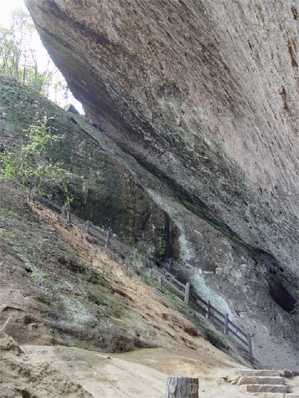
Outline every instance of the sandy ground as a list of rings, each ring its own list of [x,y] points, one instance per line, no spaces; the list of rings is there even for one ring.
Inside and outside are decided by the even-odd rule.
[[[171,297],[148,285],[134,273],[120,255],[115,255],[114,251],[106,250],[100,242],[90,242],[79,222],[68,228],[59,215],[41,207],[33,211],[28,208],[24,197],[16,196],[15,190],[2,190],[6,205],[4,217],[12,216],[9,220],[14,227],[13,232],[3,230],[0,242],[1,262],[0,277],[0,398],[22,398],[26,397],[49,398],[86,398],[91,396],[105,398],[141,397],[158,398],[164,396],[167,375],[183,375],[199,377],[200,381],[201,397],[215,397],[226,390],[228,397],[240,396],[238,388],[225,383],[222,378],[239,366],[226,354],[218,349],[205,338],[206,324],[200,329],[177,310],[178,304]],[[120,344],[114,352],[128,352],[119,355],[101,354],[97,351],[113,352],[108,337]],[[79,300],[80,306],[60,306],[59,298],[66,302],[65,297]],[[61,327],[57,330],[53,320],[69,321],[66,333]],[[86,323],[83,314],[95,314],[96,322]],[[98,341],[94,336],[108,341],[104,347],[92,344]],[[223,337],[213,329],[209,328],[217,342]],[[135,347],[162,347],[158,348],[129,351]],[[128,333],[131,340],[138,343],[127,348]],[[73,339],[74,326],[87,333],[75,334]],[[63,254],[64,262],[58,261]],[[21,352],[20,345],[26,353]]]
[[[49,398],[140,398],[161,398],[165,396],[166,380],[169,375],[180,375],[200,378],[200,398],[245,398],[251,396],[239,387],[226,382],[224,377],[233,376],[240,365],[209,342],[203,333],[177,310],[177,304],[172,301],[169,296],[148,285],[132,271],[114,251],[106,250],[100,242],[91,242],[78,222],[68,229],[60,216],[46,209],[37,208],[34,216],[27,210],[28,221],[24,216],[24,211],[15,214],[12,221],[16,224],[13,235],[6,233],[2,236],[1,282],[0,332],[0,398],[22,398],[26,397]],[[98,314],[99,322],[88,324],[82,323],[82,331],[99,332],[99,337],[106,338],[105,329],[101,329],[105,313],[111,325],[106,335],[119,337],[123,349],[123,340],[129,330],[135,339],[151,344],[133,346],[165,347],[131,351],[123,354],[104,354],[91,350],[112,351],[107,345],[104,350],[92,344],[96,339],[88,337],[88,346],[84,345],[83,336],[74,340],[67,339],[66,345],[77,345],[77,348],[64,347],[64,340],[51,339],[53,330],[49,330],[47,314],[53,309],[53,301],[60,295],[81,298],[87,313]],[[26,250],[33,250],[34,260],[43,254],[35,249],[43,243],[43,251],[48,255],[28,274],[25,262],[10,249],[17,243],[23,243],[19,248],[21,255]],[[75,261],[60,263],[55,253],[63,252],[64,257]],[[51,300],[40,300],[44,291],[52,291]],[[68,313],[77,313],[72,306],[63,314],[63,320],[68,319]],[[86,282],[86,275],[102,277],[93,282]],[[62,244],[53,251],[53,246],[56,241]],[[75,317],[75,325],[81,322],[81,317]],[[61,307],[54,314],[60,319]],[[223,336],[214,331],[217,340]],[[77,267],[84,264],[84,272]],[[79,314],[84,313],[81,305]],[[42,241],[35,241],[41,235]],[[299,382],[293,379],[294,386]],[[10,203],[10,199],[5,196],[6,201]],[[9,206],[5,216],[10,213]],[[93,293],[90,300],[90,295],[83,292]],[[73,265],[69,270],[67,264]],[[86,346],[90,351],[81,348]],[[102,286],[99,281],[105,281]]]
[[[245,393],[240,387],[229,384],[222,378],[233,374],[237,365],[224,358],[219,360],[219,367],[207,366],[202,357],[200,360],[187,354],[182,353],[170,353],[162,349],[152,349],[136,351],[131,353],[111,356],[74,348],[56,347],[36,347],[26,346],[25,350],[31,363],[38,365],[45,361],[51,363],[55,368],[81,385],[96,398],[136,398],[141,396],[145,398],[161,398],[165,396],[165,388],[167,375],[182,375],[200,377],[200,397],[205,398],[231,398],[252,397],[252,395]]]

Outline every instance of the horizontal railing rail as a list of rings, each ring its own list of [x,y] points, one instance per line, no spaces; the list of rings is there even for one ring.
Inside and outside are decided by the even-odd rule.
[[[221,329],[225,335],[233,337],[236,341],[249,355],[251,360],[253,357],[253,353],[252,338],[230,319],[229,314],[222,312],[210,303],[211,302],[204,299],[196,292],[192,289],[189,282],[185,284],[180,281],[171,273],[164,269],[161,271],[151,269],[151,272],[155,275],[159,282],[160,288],[162,291],[163,285],[168,285],[185,304],[190,306],[197,316],[200,316],[195,312],[197,312],[215,324],[215,326]],[[106,248],[113,246],[113,235],[111,230],[103,230],[95,226],[89,222],[86,226],[89,233],[105,243]]]
[[[250,358],[253,358],[252,338],[230,319],[229,314],[220,311],[208,301],[199,296],[197,292],[191,291],[191,287],[190,283],[185,284],[180,281],[173,275],[164,270],[157,272],[160,283],[160,288],[162,288],[164,283],[172,288],[180,299],[184,300],[185,304],[190,305],[207,319],[213,322],[216,326],[220,327],[225,335],[232,336],[241,347],[249,354]]]
[[[175,276],[164,269],[163,271],[159,271],[151,269],[152,272],[156,274],[162,290],[163,284],[167,284],[175,291],[177,296],[185,302],[185,304],[191,307],[197,317],[199,316],[196,311],[222,328],[224,334],[233,336],[242,346],[246,350],[250,357],[250,359],[253,359],[253,353],[252,338],[242,330],[242,329],[229,319],[229,314],[225,314],[212,305],[209,301],[204,300],[198,293],[191,289],[191,285],[189,282],[185,284],[178,280]],[[102,241],[104,244],[106,249],[114,249],[113,245],[115,234],[114,236],[111,229],[106,230],[95,225],[88,220],[83,227],[87,235],[92,236],[98,241]],[[124,253],[119,253],[123,257],[127,255],[130,250],[127,245],[121,244],[118,240],[118,245],[123,246],[119,249]],[[54,205],[49,201],[43,200],[43,204],[55,211],[62,211],[59,207]]]

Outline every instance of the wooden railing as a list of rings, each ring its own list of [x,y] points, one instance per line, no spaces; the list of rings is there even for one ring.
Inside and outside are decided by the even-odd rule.
[[[164,284],[170,285],[178,297],[183,300],[185,304],[191,307],[194,311],[196,316],[200,317],[199,313],[214,323],[219,329],[219,326],[225,335],[234,337],[239,344],[249,355],[250,359],[253,359],[253,351],[252,338],[234,323],[229,318],[229,314],[224,314],[207,301],[200,297],[197,292],[194,292],[189,282],[185,284],[181,282],[172,274],[165,270],[161,271],[153,270],[152,271],[159,280],[160,289],[162,289]],[[102,241],[106,249],[114,249],[113,244],[114,238],[111,229],[105,230],[94,225],[89,220],[82,227],[87,235],[94,237],[98,241]],[[118,241],[117,250],[123,259],[129,254],[130,250],[128,246]],[[60,207],[54,208],[52,204],[52,210],[61,211]],[[49,207],[49,203],[42,203],[46,205]]]
[[[211,304],[210,301],[207,301],[200,297],[191,287],[190,283],[184,284],[178,280],[173,275],[164,270],[160,272],[157,272],[160,288],[163,289],[163,284],[168,285],[175,291],[178,297],[184,301],[186,305],[188,305],[195,310],[195,314],[199,313],[207,319],[214,323],[217,328],[222,330],[225,335],[233,337],[236,341],[248,354],[251,359],[253,359],[253,352],[252,337],[245,332],[231,320],[228,313],[223,313]]]
[[[160,271],[152,269],[152,272],[158,280],[160,289],[162,290],[164,284],[169,285],[179,298],[194,311],[195,316],[199,317],[202,316],[209,320],[226,335],[233,337],[242,349],[248,354],[250,359],[253,360],[253,350],[252,337],[246,333],[230,319],[229,314],[223,313],[215,307],[208,301],[205,300],[196,293],[189,282],[185,284],[179,281],[175,276],[164,269]],[[114,240],[112,232],[109,228],[107,231],[95,226],[90,222],[85,223],[86,232],[102,241],[106,248],[112,248]],[[125,257],[130,253],[126,244],[121,244],[120,250]],[[118,247],[120,243],[118,242]]]
[[[205,300],[196,293],[189,282],[185,284],[179,281],[175,276],[164,269],[160,271],[156,270],[152,270],[159,282],[160,289],[162,290],[164,284],[169,285],[175,292],[178,297],[183,300],[186,305],[193,309],[197,317],[202,316],[214,323],[215,326],[222,331],[225,335],[233,337],[240,347],[248,353],[250,359],[253,359],[253,350],[252,337],[244,331],[231,320],[228,313],[223,313],[215,307],[208,301]],[[87,232],[91,233],[94,236],[101,237],[106,249],[113,245],[113,235],[110,229],[105,231],[98,228],[89,222],[86,225]],[[125,252],[126,245],[122,244],[121,250]]]

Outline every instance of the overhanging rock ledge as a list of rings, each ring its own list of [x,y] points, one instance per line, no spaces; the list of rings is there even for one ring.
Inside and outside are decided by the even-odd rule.
[[[160,207],[165,210],[180,229],[180,260],[192,266],[179,268],[204,295],[239,321],[255,336],[257,358],[266,366],[299,366],[298,339],[296,335],[298,319],[295,309],[299,270],[298,219],[299,202],[298,159],[299,98],[298,85],[298,1],[284,0],[255,1],[175,0],[164,1],[110,0],[27,0],[26,2],[44,43],[55,62],[66,78],[74,94],[83,104],[89,119],[100,128],[95,134],[101,146],[104,142],[107,151],[127,168]],[[290,311],[289,296],[294,305]],[[213,273],[198,273],[199,269]]]

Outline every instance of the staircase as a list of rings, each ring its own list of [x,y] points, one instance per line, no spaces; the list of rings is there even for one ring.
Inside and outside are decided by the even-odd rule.
[[[238,370],[238,377],[234,380],[233,384],[237,384],[243,388],[246,392],[250,393],[254,393],[256,397],[263,398],[299,398],[299,393],[292,393],[291,389],[288,385],[287,378],[292,377],[292,372],[284,370]]]

